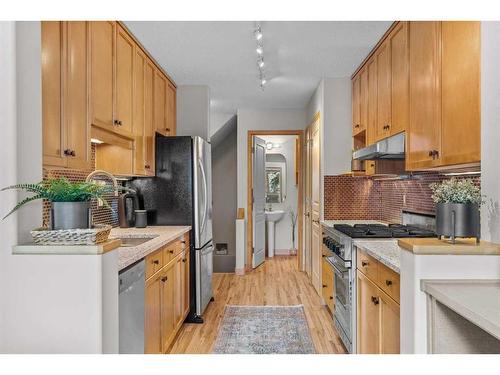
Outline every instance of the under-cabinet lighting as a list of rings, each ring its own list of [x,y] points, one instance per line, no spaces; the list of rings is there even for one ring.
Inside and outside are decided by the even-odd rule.
[[[104,142],[102,140],[95,138],[91,138],[91,143],[96,144],[103,144]]]
[[[481,172],[479,171],[470,171],[468,172],[454,172],[444,173],[445,176],[457,176],[474,175],[481,175]]]

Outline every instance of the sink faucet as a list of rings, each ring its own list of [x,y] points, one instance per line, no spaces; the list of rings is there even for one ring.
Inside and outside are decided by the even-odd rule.
[[[267,209],[268,212],[271,212],[272,210],[272,204],[269,203]]]
[[[107,177],[112,180],[114,190],[114,194],[116,198],[118,195],[118,183],[116,178],[110,173],[103,170],[96,170],[92,172],[86,177],[86,182],[90,182],[95,176],[99,175],[103,175]]]

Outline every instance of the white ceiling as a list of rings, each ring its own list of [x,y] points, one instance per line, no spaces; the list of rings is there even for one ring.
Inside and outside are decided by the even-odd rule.
[[[155,58],[179,85],[209,85],[211,94],[211,106],[215,111],[235,113],[237,108],[305,108],[322,77],[345,77],[350,75],[388,28],[392,22],[344,21],[318,22],[293,22],[269,21],[261,23],[262,27],[267,81],[266,90],[260,91],[257,65],[256,42],[253,33],[256,23],[250,22],[130,21],[125,23]]]

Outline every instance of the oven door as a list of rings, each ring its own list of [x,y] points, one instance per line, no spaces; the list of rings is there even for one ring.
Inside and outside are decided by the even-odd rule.
[[[350,340],[351,338],[351,303],[350,280],[351,269],[347,268],[342,268],[335,264],[334,264],[334,274],[335,296],[336,301],[334,315],[341,325]]]

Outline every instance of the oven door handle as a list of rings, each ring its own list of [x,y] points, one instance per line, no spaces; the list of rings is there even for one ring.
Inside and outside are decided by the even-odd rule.
[[[335,273],[339,275],[342,279],[345,279],[346,277],[344,275],[349,273],[349,269],[345,269],[343,270],[338,267],[334,262],[330,262],[330,263],[333,267]],[[348,279],[348,276],[347,277]]]

